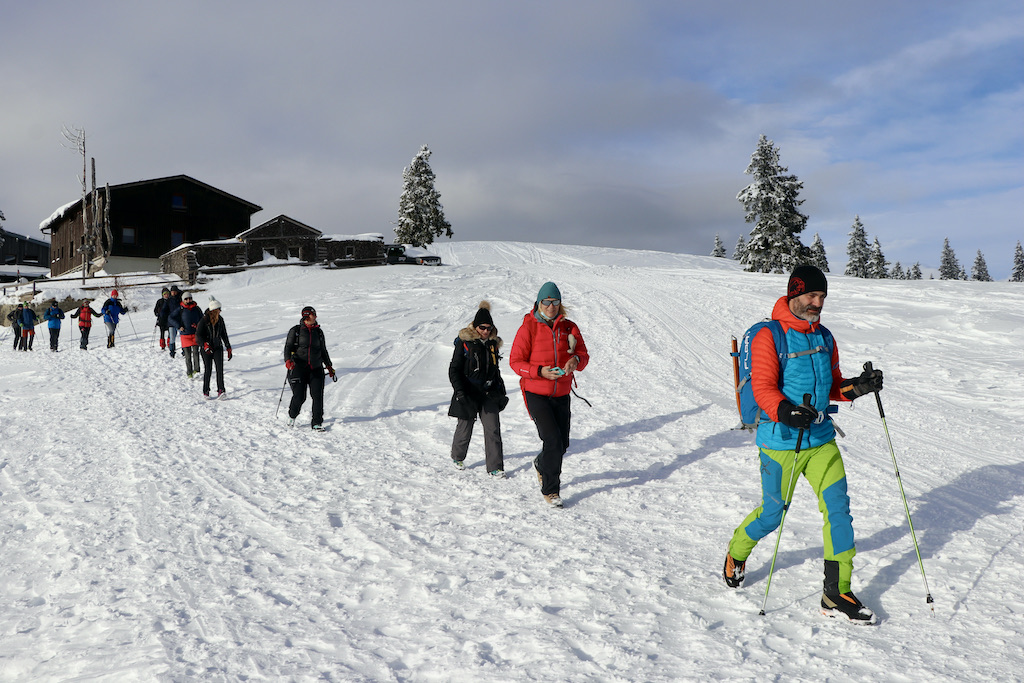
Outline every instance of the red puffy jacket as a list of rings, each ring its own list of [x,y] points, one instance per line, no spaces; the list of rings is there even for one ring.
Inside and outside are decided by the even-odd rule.
[[[541,395],[557,397],[568,395],[572,387],[573,375],[566,375],[556,380],[548,380],[541,376],[540,371],[543,367],[564,367],[574,354],[579,360],[576,370],[583,370],[589,362],[589,355],[584,341],[576,324],[565,318],[562,311],[550,326],[540,321],[532,311],[524,316],[523,322],[516,335],[509,358],[511,368],[520,378],[521,390]]]

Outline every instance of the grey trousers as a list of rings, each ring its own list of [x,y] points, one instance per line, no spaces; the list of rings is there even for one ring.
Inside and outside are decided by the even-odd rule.
[[[504,469],[503,460],[503,446],[500,428],[500,413],[483,410],[479,415],[483,430],[486,467],[488,472]],[[459,418],[452,445],[451,458],[455,461],[462,461],[466,458],[474,427],[475,420]]]

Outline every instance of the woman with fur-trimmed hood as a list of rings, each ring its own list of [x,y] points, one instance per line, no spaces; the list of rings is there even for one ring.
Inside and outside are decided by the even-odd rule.
[[[448,415],[459,419],[452,444],[451,457],[458,469],[463,469],[476,418],[479,416],[484,429],[484,438],[486,469],[491,476],[504,477],[503,454],[499,414],[508,403],[505,386],[500,373],[500,349],[503,343],[492,320],[489,301],[482,301],[471,324],[461,330],[454,342],[454,351],[448,373],[454,392]]]

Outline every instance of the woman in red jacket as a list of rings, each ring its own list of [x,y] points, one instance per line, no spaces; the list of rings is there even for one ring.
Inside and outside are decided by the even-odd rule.
[[[532,311],[525,316],[516,336],[510,355],[510,367],[520,378],[520,384],[528,412],[536,425],[543,444],[542,452],[534,459],[534,466],[541,484],[541,491],[547,503],[554,507],[563,507],[560,495],[560,477],[563,456],[568,447],[571,417],[570,397],[575,371],[583,370],[589,362],[589,356],[582,336],[576,324],[566,318],[559,288],[552,282],[547,282],[541,287]]]

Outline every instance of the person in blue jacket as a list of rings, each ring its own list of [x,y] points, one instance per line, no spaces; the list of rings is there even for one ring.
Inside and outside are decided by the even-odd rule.
[[[44,318],[47,322],[50,338],[50,349],[54,352],[58,351],[59,340],[61,325],[61,320],[65,317],[64,313],[59,307],[56,299],[52,299],[50,307],[44,313]]]
[[[186,368],[187,378],[192,379],[201,370],[200,355],[200,348],[196,343],[196,330],[199,323],[203,318],[204,314],[202,308],[194,301],[191,293],[185,292],[182,296],[181,306],[168,317],[169,326],[179,330],[182,352],[186,362]]]
[[[101,312],[107,333],[107,348],[113,348],[115,345],[116,328],[119,322],[120,314],[127,313],[127,309],[123,306],[118,297],[118,291],[114,289],[101,308]]]
[[[35,333],[34,328],[39,319],[37,314],[31,307],[26,305],[22,310],[21,324],[22,332],[21,343],[19,348],[23,351],[31,351],[33,346]]]

